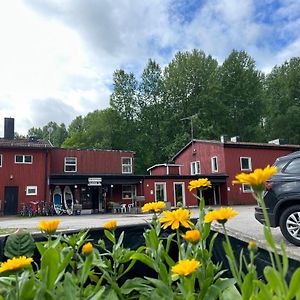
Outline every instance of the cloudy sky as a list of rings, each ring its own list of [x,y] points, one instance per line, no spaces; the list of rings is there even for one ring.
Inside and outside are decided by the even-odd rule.
[[[149,58],[155,59],[162,67],[169,63],[177,51],[200,49],[213,56],[221,64],[233,49],[245,50],[255,59],[258,69],[268,73],[276,64],[281,64],[292,57],[300,55],[300,0],[293,0],[124,0],[1,0],[0,8],[0,137],[3,137],[4,117],[15,117],[15,131],[25,135],[30,127],[41,127],[52,121],[68,125],[77,116],[108,107],[112,84],[113,71],[120,68],[140,74]]]

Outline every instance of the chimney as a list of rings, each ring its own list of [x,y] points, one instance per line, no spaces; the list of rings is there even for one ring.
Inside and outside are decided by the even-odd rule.
[[[14,139],[14,118],[4,118],[4,139]]]
[[[228,140],[228,135],[224,135],[226,134],[220,136],[222,137],[220,138],[222,143],[226,143]]]

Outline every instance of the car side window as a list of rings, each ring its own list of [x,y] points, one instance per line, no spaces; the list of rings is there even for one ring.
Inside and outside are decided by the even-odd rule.
[[[284,173],[296,174],[300,174],[300,158],[296,158],[292,160],[287,166],[284,170]]]

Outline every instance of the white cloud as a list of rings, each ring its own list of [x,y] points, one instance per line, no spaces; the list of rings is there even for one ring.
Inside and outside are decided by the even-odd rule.
[[[299,34],[300,12],[298,0],[282,0],[277,7],[269,0],[259,2],[254,0],[191,0],[192,8],[186,9],[187,2],[183,0],[153,0],[149,1],[131,0],[100,0],[14,0],[0,2],[0,37],[1,41],[0,56],[0,137],[3,130],[3,117],[15,117],[15,130],[25,135],[30,127],[40,127],[51,121],[68,124],[75,117],[108,106],[113,71],[120,68],[140,74],[149,58],[154,58],[162,67],[171,61],[175,52],[198,48],[215,57],[221,64],[233,49],[245,50],[256,60],[258,69],[269,72],[275,64],[279,64],[293,56],[299,56],[300,40]]]

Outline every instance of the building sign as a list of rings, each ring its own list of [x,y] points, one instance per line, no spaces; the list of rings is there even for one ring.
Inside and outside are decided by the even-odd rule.
[[[102,178],[88,178],[88,186],[101,186],[102,184]]]

